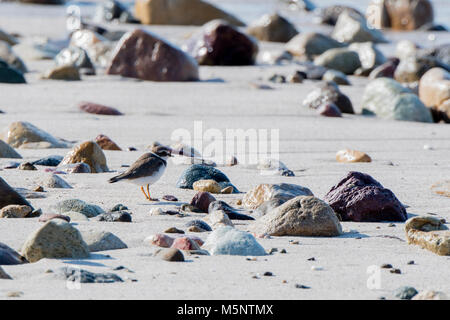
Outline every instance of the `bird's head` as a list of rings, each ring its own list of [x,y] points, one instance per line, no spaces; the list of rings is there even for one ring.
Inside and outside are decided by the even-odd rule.
[[[153,153],[157,155],[165,160],[167,160],[168,157],[172,157],[172,149],[168,147],[163,146],[159,146],[153,150]]]

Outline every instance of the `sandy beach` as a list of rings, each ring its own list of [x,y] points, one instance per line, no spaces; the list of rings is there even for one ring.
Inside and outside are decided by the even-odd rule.
[[[243,256],[214,255],[206,256],[185,255],[185,263],[166,262],[152,256],[156,248],[144,243],[144,239],[172,227],[186,230],[185,224],[190,220],[203,218],[205,214],[191,213],[185,217],[149,215],[152,208],[174,209],[181,204],[190,202],[197,191],[177,188],[175,183],[188,165],[177,165],[169,160],[165,175],[151,187],[152,196],[175,195],[179,202],[148,202],[137,186],[125,183],[109,184],[107,180],[126,169],[121,165],[131,165],[155,141],[169,145],[172,131],[182,128],[193,131],[195,121],[202,121],[204,129],[280,129],[280,160],[295,173],[294,177],[260,175],[259,171],[242,165],[218,167],[242,193],[214,195],[232,205],[253,187],[262,183],[291,183],[309,188],[320,199],[351,170],[367,173],[393,192],[406,208],[409,218],[426,214],[450,220],[450,198],[432,193],[431,185],[450,178],[450,128],[449,124],[386,120],[361,115],[362,94],[369,80],[362,77],[348,76],[352,85],[339,87],[352,101],[356,114],[335,118],[322,117],[302,105],[303,100],[317,85],[316,81],[306,80],[302,83],[274,83],[267,80],[274,74],[291,75],[297,68],[297,64],[269,65],[262,60],[263,52],[278,52],[284,49],[283,43],[259,42],[257,65],[237,67],[200,66],[200,81],[183,83],[142,81],[106,75],[99,70],[97,76],[82,76],[82,81],[67,82],[41,79],[41,74],[55,64],[52,60],[34,60],[21,56],[29,70],[24,85],[0,84],[0,130],[17,121],[27,121],[55,136],[78,144],[105,133],[125,151],[104,151],[110,173],[61,175],[73,189],[45,189],[44,198],[27,200],[35,207],[50,214],[52,205],[64,199],[80,199],[99,206],[106,210],[119,203],[127,206],[133,217],[133,223],[109,223],[94,221],[77,221],[72,224],[83,233],[91,230],[112,232],[128,245],[127,249],[96,252],[86,259],[43,259],[35,263],[2,267],[14,280],[0,280],[0,299],[364,299],[393,298],[393,292],[401,286],[444,292],[450,297],[450,257],[437,255],[418,246],[407,244],[403,222],[387,223],[341,222],[344,233],[337,237],[274,237],[257,240],[267,252],[276,247],[278,252],[251,260]],[[41,6],[0,3],[0,27],[8,32],[20,34],[22,39],[41,35],[57,41],[66,37],[64,6],[45,8]],[[82,284],[80,288],[72,288],[47,270],[64,266],[77,267],[94,272],[112,272],[124,279],[122,283]],[[28,235],[43,225],[36,219],[0,219],[0,241],[19,252]],[[405,33],[386,31],[385,36],[392,42],[377,46],[387,56],[392,55],[397,41],[406,37],[425,47],[450,42],[450,33],[417,31]],[[180,46],[189,35],[201,27],[103,24],[109,30],[148,30]],[[39,166],[37,172],[3,168],[0,175],[13,188],[35,189],[48,174]],[[329,32],[333,27],[315,25],[308,14],[279,7],[280,12],[292,21],[301,32],[313,30]],[[24,159],[0,159],[1,167],[12,160],[20,162],[32,161],[51,155],[66,156],[68,149],[16,149]],[[125,115],[116,117],[81,113],[76,106],[80,101],[90,101],[117,108]],[[346,148],[364,151],[373,159],[370,163],[338,163],[335,158],[336,152]],[[389,264],[401,270],[401,274],[390,273],[388,269],[381,269],[381,288],[368,289],[368,267]],[[257,17],[247,17],[245,8],[239,6],[238,1],[213,1],[247,22]],[[244,231],[252,221],[234,221],[236,228]],[[277,1],[266,1],[267,11],[277,6]],[[22,292],[18,298],[7,297],[12,292]],[[311,287],[306,290],[296,288],[296,283]],[[448,13],[449,5],[444,1],[435,1],[443,5]],[[198,237],[206,240],[208,233],[197,233]],[[112,269],[123,266],[134,272]],[[257,88],[262,84],[270,86],[269,90]],[[273,272],[273,277],[262,276],[266,272]],[[445,23],[440,13],[436,20]],[[137,151],[126,151],[133,146]],[[436,36],[430,41],[430,33]]]

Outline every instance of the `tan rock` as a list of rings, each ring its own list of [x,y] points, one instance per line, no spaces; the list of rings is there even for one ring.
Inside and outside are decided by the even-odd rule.
[[[449,300],[449,299],[445,293],[441,292],[428,290],[423,290],[425,291],[421,291],[412,298],[412,300]]]
[[[289,41],[286,45],[286,50],[291,54],[297,56],[307,60],[312,60],[316,57],[331,49],[344,47],[345,45],[327,36],[320,33],[310,32],[308,33],[301,33]]]
[[[221,194],[232,194],[234,190],[233,186],[229,186],[225,188],[224,188],[221,190],[220,191]]]
[[[113,141],[108,137],[104,135],[100,134],[102,135],[98,135],[95,139],[95,142],[102,148],[100,149],[106,150],[117,151],[121,151],[122,149]]]
[[[73,148],[64,158],[59,165],[62,166],[68,164],[83,162],[89,165],[92,173],[108,172],[109,170],[106,162],[106,158],[102,150],[98,144],[92,141],[86,141]]]
[[[432,191],[439,195],[450,197],[450,180],[446,181],[439,182],[433,185],[431,188]]]
[[[14,148],[27,148],[27,146],[32,146],[37,147],[41,146],[47,148],[66,148],[70,145],[63,141],[52,136],[46,132],[36,127],[28,122],[22,122],[20,121],[11,123],[2,134],[0,138]]]
[[[137,0],[135,3],[135,16],[144,24],[171,25],[202,25],[205,23],[215,19],[222,19],[236,26],[242,26],[245,24],[236,18],[211,4],[201,0]]]
[[[408,220],[405,225],[405,228],[408,244],[413,244],[421,246],[423,248],[433,252],[439,255],[450,255],[450,232],[444,224],[445,220],[427,216],[417,216]]]
[[[246,193],[242,201],[242,205],[247,208],[251,209],[255,209],[260,206],[263,202],[268,201],[274,199],[280,199],[286,201],[301,195],[310,196],[314,194],[307,188],[303,187],[299,185],[282,183],[280,184],[261,184],[255,187]]]
[[[288,20],[276,13],[274,14],[267,14],[263,16],[252,24],[247,30],[248,34],[249,34],[262,41],[281,42],[289,42],[292,38],[298,34],[298,32],[293,24],[291,24]]]
[[[428,107],[434,108],[439,106],[446,100],[450,99],[450,73],[445,70],[441,68],[432,68],[425,73],[421,78],[419,84],[419,97],[424,104]]]
[[[3,207],[0,211],[0,218],[25,218],[28,214],[32,212],[32,208],[26,205],[9,205],[5,207]]]
[[[332,208],[325,202],[313,196],[298,196],[288,201],[257,220],[249,227],[249,231],[258,235],[265,234],[272,236],[339,236],[342,232],[342,228],[338,219]]]
[[[234,227],[233,223],[232,222],[229,218],[225,211],[221,210],[215,210],[208,214],[203,220],[210,225],[213,230],[223,226],[229,226]]]
[[[73,66],[67,65],[62,65],[64,66],[60,66],[54,67],[55,68],[49,70],[43,75],[43,79],[58,80],[73,81],[77,81],[81,80],[79,72],[77,68]]]
[[[204,191],[212,193],[217,194],[221,192],[221,188],[219,184],[214,180],[210,179],[206,180],[199,180],[195,182],[194,181],[193,188],[196,191]]]
[[[18,159],[22,158],[20,154],[19,154],[10,146],[2,140],[0,140],[0,158],[14,158]]]
[[[339,162],[343,163],[364,162],[371,162],[371,158],[365,153],[360,151],[347,149],[345,149],[337,152],[336,156],[336,160]]]

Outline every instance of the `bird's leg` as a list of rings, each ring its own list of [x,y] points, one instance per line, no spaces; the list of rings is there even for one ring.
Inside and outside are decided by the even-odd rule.
[[[141,186],[141,190],[144,194],[147,199],[149,200],[149,196],[145,193],[143,186]]]
[[[147,183],[147,190],[148,196],[148,200],[153,201],[159,201],[159,199],[155,199],[157,198],[153,199],[151,198],[149,189],[149,185]]]

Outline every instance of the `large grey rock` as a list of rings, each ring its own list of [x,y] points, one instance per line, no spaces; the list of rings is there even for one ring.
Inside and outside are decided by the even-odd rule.
[[[12,49],[9,44],[4,41],[0,41],[0,59],[4,60],[6,62],[12,67],[13,67],[18,70],[22,73],[26,73],[27,69],[24,63],[21,58],[16,55]]]
[[[104,213],[103,209],[96,205],[89,204],[81,200],[77,199],[68,199],[59,202],[52,206],[52,208],[56,213],[60,214],[64,214],[67,212],[78,212],[84,215],[89,218],[94,217],[100,214]]]
[[[2,140],[0,140],[0,158],[14,158],[18,159],[22,158],[20,154],[19,154],[10,146]]]
[[[361,67],[361,62],[357,53],[346,48],[334,48],[336,49],[331,49],[325,52],[319,56],[315,58],[314,63],[317,65],[322,66],[326,68],[340,71],[346,74],[353,74],[357,69]]]
[[[290,40],[286,45],[286,50],[294,56],[298,56],[307,60],[313,60],[315,57],[320,55],[328,50],[335,48],[341,48],[347,46],[337,41],[332,38],[320,33],[312,32],[308,33],[303,33],[299,34]]]
[[[307,188],[299,185],[282,183],[280,184],[261,184],[255,187],[246,193],[242,201],[243,206],[250,209],[255,209],[259,207],[263,202],[268,201],[274,199],[279,199],[283,201],[286,201],[295,197],[302,195],[312,196],[314,194]]]
[[[70,189],[72,188],[70,184],[68,183],[63,179],[59,176],[55,174],[50,174],[42,181],[42,185],[45,187],[50,188],[57,188]]]
[[[0,209],[6,206],[11,205],[24,205],[32,207],[30,203],[21,195],[15,190],[4,180],[0,177]]]
[[[432,122],[432,116],[429,110],[419,99],[416,95],[396,81],[388,78],[379,78],[370,82],[366,87],[364,92],[362,105],[363,109],[363,114],[373,114],[385,119],[411,121],[428,122]]]
[[[299,196],[288,201],[257,220],[256,222],[249,226],[249,230],[254,233],[260,235],[283,236],[337,236],[342,233],[342,229],[339,220],[331,207],[323,201],[313,196]]]
[[[73,226],[65,221],[58,219],[54,219],[46,223],[41,227],[30,235],[23,245],[21,252],[29,262],[35,262],[45,258],[75,258],[80,259],[89,257],[89,249],[87,245],[84,241],[79,231]]]
[[[100,231],[95,231],[91,230],[88,232],[83,232],[82,235],[84,240],[88,246],[91,253],[92,252],[107,251],[109,250],[124,249],[128,246],[119,238],[110,232]]]
[[[369,28],[366,21],[364,17],[355,14],[348,11],[344,11],[339,17],[337,21],[334,29],[332,33],[332,38],[340,42],[350,43],[357,42],[369,42],[382,43],[386,41],[382,33],[378,30]]]
[[[25,263],[29,262],[26,259],[17,252],[8,246],[3,243],[0,242],[0,265],[16,265]]]

